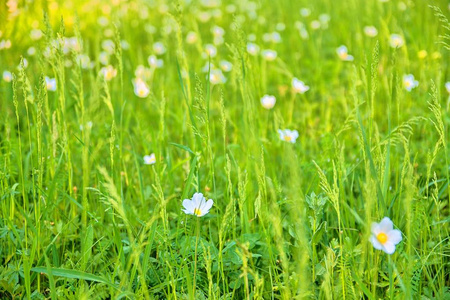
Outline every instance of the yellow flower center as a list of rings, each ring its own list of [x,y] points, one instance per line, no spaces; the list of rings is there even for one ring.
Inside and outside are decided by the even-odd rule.
[[[377,240],[382,244],[384,244],[387,240],[387,235],[384,233],[379,233],[377,236]]]
[[[195,208],[194,211],[194,215],[200,216],[201,214],[201,210],[199,208]]]
[[[412,86],[412,83],[409,81],[405,81],[405,86],[408,87]]]
[[[292,140],[291,136],[286,135],[285,138],[284,136],[285,141],[290,142]]]
[[[145,94],[145,90],[143,89],[142,89],[138,90],[139,97],[140,96],[144,96]]]

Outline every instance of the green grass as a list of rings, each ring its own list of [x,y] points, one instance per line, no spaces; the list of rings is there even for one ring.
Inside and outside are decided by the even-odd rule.
[[[449,57],[450,30],[448,1],[436,1],[286,1],[167,1],[56,1],[19,1],[17,11],[12,0],[0,4],[0,42],[10,40],[12,46],[0,50],[0,71],[12,71],[13,81],[0,81],[0,299],[392,299],[450,299],[450,195],[449,154],[450,96],[443,85],[450,80]],[[403,237],[392,256],[375,249],[369,241],[372,222],[377,222],[388,216]],[[154,42],[163,42],[167,52],[156,56],[164,61],[161,68],[152,68],[144,78],[150,93],[145,99],[135,96],[132,83],[138,64],[148,67],[147,56],[155,55]],[[182,213],[182,201],[199,191],[215,203],[209,213],[200,218]],[[253,34],[260,49],[276,49],[278,56],[273,62],[248,53],[246,47]],[[201,56],[206,44],[215,43],[211,28],[216,25],[225,29],[224,44],[216,40],[217,56]],[[224,84],[213,84],[208,80],[223,59],[233,64]],[[117,75],[107,82],[101,72],[104,48]],[[280,140],[278,129],[298,130],[299,136],[295,144]],[[290,86],[293,76],[303,80],[311,89],[303,94],[295,94]],[[420,84],[408,93],[402,82],[404,74],[413,74]],[[259,102],[266,93],[278,99],[273,109],[265,110]],[[344,44],[355,61],[340,61],[335,49]],[[396,49],[389,46],[390,34],[401,34],[406,44]],[[263,41],[264,34],[279,31],[281,43]],[[378,31],[377,37],[366,37],[363,26],[374,25]],[[93,68],[84,68],[77,58],[79,54],[88,55]],[[56,78],[56,91],[48,90],[45,77]],[[144,165],[144,155],[155,154],[156,164]],[[35,41],[29,34],[36,27],[45,34]],[[190,31],[197,33],[198,40],[189,44],[185,38]],[[70,36],[78,47],[61,47]],[[302,17],[301,8],[310,8],[311,15]],[[215,8],[201,4],[220,2]]]

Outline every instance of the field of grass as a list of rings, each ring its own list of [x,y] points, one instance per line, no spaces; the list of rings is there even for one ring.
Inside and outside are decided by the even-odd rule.
[[[141,0],[47,0],[1,0],[0,6],[0,299],[450,299],[450,82],[450,8],[447,0],[350,0],[346,1],[188,0],[171,1]]]

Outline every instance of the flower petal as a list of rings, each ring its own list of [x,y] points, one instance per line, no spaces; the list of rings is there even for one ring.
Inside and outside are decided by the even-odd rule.
[[[183,200],[182,204],[185,209],[184,211],[186,214],[188,210],[189,214],[193,214],[195,206],[194,205],[193,201],[190,200],[190,199],[187,199]]]
[[[373,235],[372,235],[369,240],[372,244],[374,248],[378,250],[382,250],[383,249],[383,245],[380,243],[379,242],[375,236]]]
[[[402,235],[401,231],[394,229],[396,230],[392,230],[387,234],[388,238],[388,242],[393,243],[395,245],[399,243],[402,239]]]
[[[395,251],[395,246],[391,241],[387,241],[387,242],[383,244],[383,249],[382,249],[385,253],[389,254],[393,254]]]
[[[393,222],[388,217],[384,217],[379,224],[380,231],[386,233],[391,232],[389,231],[393,230]]]
[[[195,193],[192,198],[193,204],[194,204],[194,208],[200,208],[204,198],[202,193]]]
[[[371,226],[371,231],[374,236],[377,236],[380,232],[380,227],[378,223],[374,222],[373,222]]]
[[[213,205],[214,203],[212,199],[210,199],[204,203],[201,209],[201,216],[203,216],[207,214]]]

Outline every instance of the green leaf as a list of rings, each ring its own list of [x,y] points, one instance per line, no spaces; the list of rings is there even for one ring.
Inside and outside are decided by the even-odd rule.
[[[117,289],[117,286],[110,282],[104,278],[96,275],[80,271],[60,268],[35,267],[30,270],[38,273],[51,274],[54,276],[58,276],[67,278],[78,279],[82,280],[93,281],[106,284],[109,286]]]

